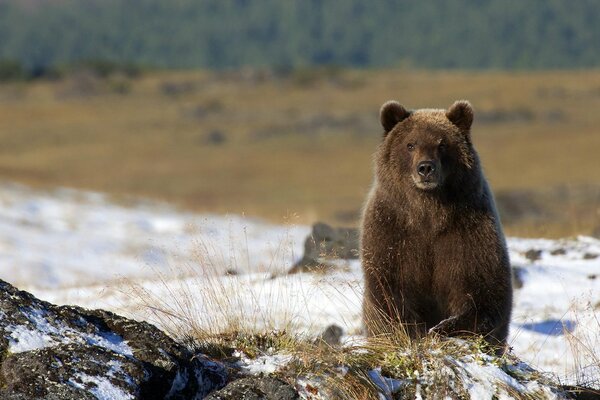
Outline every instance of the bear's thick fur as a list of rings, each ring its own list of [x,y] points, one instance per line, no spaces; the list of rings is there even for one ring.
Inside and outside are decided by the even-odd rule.
[[[492,195],[482,172],[478,156],[472,144],[470,130],[473,119],[473,109],[467,101],[457,101],[447,110],[426,109],[409,111],[393,100],[382,106],[380,116],[384,137],[375,155],[375,179],[363,211],[361,234],[361,256],[365,280],[365,291],[363,307],[364,324],[369,336],[390,332],[401,326],[414,338],[430,332],[451,335],[474,333],[484,335],[490,343],[502,347],[506,344],[512,304],[511,273],[507,249]]]

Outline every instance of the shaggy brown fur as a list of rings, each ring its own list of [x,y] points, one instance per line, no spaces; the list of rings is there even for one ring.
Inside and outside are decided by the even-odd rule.
[[[361,235],[361,255],[365,280],[365,291],[363,307],[364,323],[368,334],[373,335],[393,331],[401,324],[414,338],[429,332],[451,335],[475,333],[484,335],[491,344],[505,346],[512,304],[511,272],[505,241],[490,190],[482,173],[478,156],[473,147],[470,136],[473,113],[470,103],[458,100],[447,110],[425,110],[408,111],[397,102],[388,102],[381,108],[381,122],[385,132],[375,156],[375,179],[363,212]]]

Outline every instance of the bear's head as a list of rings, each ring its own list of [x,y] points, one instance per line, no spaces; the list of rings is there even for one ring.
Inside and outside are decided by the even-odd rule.
[[[457,101],[447,110],[424,109],[409,111],[396,101],[389,101],[382,106],[380,113],[380,120],[384,130],[384,139],[379,148],[377,172],[380,179],[403,183],[422,191],[434,192],[453,182],[458,185],[467,173],[475,167],[477,157],[470,140],[470,129],[473,119],[473,109],[468,101]]]

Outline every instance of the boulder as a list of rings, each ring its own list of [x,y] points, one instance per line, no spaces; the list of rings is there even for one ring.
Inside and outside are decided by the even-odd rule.
[[[196,354],[149,323],[131,320],[103,310],[88,310],[73,306],[58,306],[39,300],[29,293],[17,289],[4,281],[0,281],[0,399],[114,399],[182,399],[203,398],[210,392],[225,385],[227,377],[226,371],[223,365],[200,354]]]
[[[512,285],[514,289],[520,289],[523,287],[524,283],[524,276],[526,272],[525,268],[518,266],[514,266],[511,268],[512,274]]]
[[[359,233],[357,228],[332,227],[324,223],[319,222],[313,225],[311,234],[306,238],[304,248],[304,254],[301,260],[297,262],[289,272],[291,273],[304,272],[308,272],[325,269],[331,266],[326,260],[341,259],[357,259],[359,256]]]

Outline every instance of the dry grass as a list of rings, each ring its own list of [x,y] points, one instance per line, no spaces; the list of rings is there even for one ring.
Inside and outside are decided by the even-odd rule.
[[[500,357],[491,356],[496,351],[481,337],[471,337],[467,340],[449,339],[434,335],[417,340],[411,339],[402,325],[386,324],[386,333],[367,339],[358,335],[343,345],[331,345],[318,340],[307,329],[299,330],[296,323],[304,314],[314,312],[308,308],[313,288],[291,288],[283,283],[285,279],[296,279],[298,275],[270,278],[268,271],[261,277],[261,288],[279,282],[282,288],[264,296],[253,283],[256,275],[224,276],[222,272],[230,269],[243,270],[250,264],[250,259],[241,256],[244,243],[232,242],[228,254],[216,253],[209,240],[200,242],[198,252],[200,271],[181,265],[174,269],[180,279],[171,279],[164,276],[151,288],[131,282],[129,294],[145,307],[147,319],[158,324],[194,350],[220,360],[228,366],[233,377],[246,374],[239,366],[257,359],[269,361],[269,357],[277,355],[285,357],[287,361],[272,373],[306,394],[307,398],[356,399],[381,399],[380,393],[386,394],[386,398],[471,398],[474,386],[485,392],[517,399],[545,399],[549,394],[543,390],[559,391],[555,384],[539,373],[525,366],[510,353]],[[288,244],[283,239],[270,265],[289,262]],[[340,291],[339,282],[319,281],[321,285],[334,284],[333,292]],[[285,302],[293,302],[297,307],[286,307]],[[527,385],[534,381],[542,385]]]
[[[539,189],[560,185],[597,184],[600,171],[597,153],[600,146],[600,71],[575,71],[524,73],[484,72],[423,72],[404,70],[359,71],[353,70],[299,71],[285,78],[242,73],[220,74],[204,72],[156,72],[134,81],[106,81],[87,76],[73,76],[63,81],[0,85],[0,177],[39,186],[62,185],[108,192],[117,195],[131,194],[165,199],[195,210],[257,215],[277,221],[290,212],[297,212],[304,223],[319,220],[345,224],[354,223],[371,180],[371,156],[379,139],[378,108],[386,100],[396,98],[410,107],[446,107],[458,98],[470,99],[477,111],[473,137],[494,190]],[[572,224],[510,225],[508,231],[513,234],[561,236],[588,232],[599,224],[598,202],[578,211]]]
[[[270,307],[248,298],[243,285],[237,287],[235,291],[218,283],[219,279],[215,277],[199,291],[191,287],[182,292],[181,287],[171,288],[159,299],[148,292],[137,292],[147,303],[153,316],[178,328],[172,333],[196,351],[220,360],[228,365],[232,376],[243,375],[238,363],[281,354],[289,360],[272,374],[304,392],[309,398],[356,399],[381,399],[380,393],[386,393],[385,398],[454,398],[470,398],[469,388],[472,384],[495,388],[496,393],[504,393],[515,399],[542,399],[547,397],[540,387],[526,388],[518,384],[511,386],[498,378],[494,373],[481,375],[471,373],[466,365],[472,364],[471,368],[483,365],[495,368],[523,383],[537,381],[555,390],[556,386],[537,372],[522,367],[519,360],[510,355],[500,358],[489,356],[490,349],[482,337],[466,341],[431,336],[418,340],[411,340],[401,326],[389,333],[366,340],[360,339],[342,346],[330,346],[294,329],[294,315],[286,315],[284,324],[270,325],[264,314],[278,309],[277,298]],[[203,302],[218,305],[219,312],[209,315],[197,312],[198,297]],[[240,308],[246,309],[254,301],[255,314],[239,314]]]
[[[564,329],[573,357],[575,375],[574,381],[585,387],[589,387],[600,388],[600,357],[597,346],[600,341],[599,331],[600,323],[600,317],[590,301],[582,316],[578,313],[574,313],[578,326],[583,327],[576,334],[566,329]],[[600,389],[597,394],[600,395]]]

